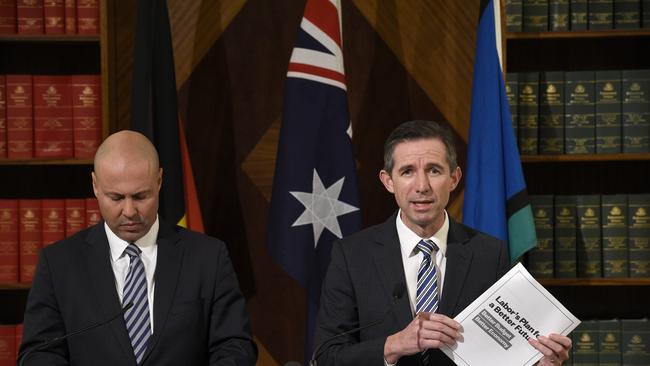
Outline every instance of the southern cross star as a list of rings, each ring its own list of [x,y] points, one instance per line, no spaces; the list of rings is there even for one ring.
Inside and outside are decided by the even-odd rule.
[[[336,217],[359,210],[358,208],[338,200],[345,178],[345,176],[326,189],[323,184],[316,170],[314,169],[312,189],[312,193],[304,192],[290,192],[299,202],[305,206],[305,210],[292,225],[292,227],[309,224],[313,224],[314,240],[314,246],[316,247],[321,234],[324,228],[326,228],[340,239],[342,235],[338,221]]]

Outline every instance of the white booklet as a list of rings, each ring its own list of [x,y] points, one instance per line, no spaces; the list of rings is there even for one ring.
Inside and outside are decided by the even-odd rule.
[[[511,365],[515,366],[535,364],[543,355],[528,343],[528,338],[555,333],[567,335],[581,322],[560,303],[541,285],[540,285],[519,262],[507,273],[455,318],[463,326],[462,339],[453,347],[444,346],[440,349],[458,365],[467,366],[492,365]]]

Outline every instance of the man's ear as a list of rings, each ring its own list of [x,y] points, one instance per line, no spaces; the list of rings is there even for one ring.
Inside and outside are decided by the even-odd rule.
[[[388,192],[395,194],[394,190],[393,181],[391,175],[386,170],[382,169],[379,173],[379,178],[382,183]]]
[[[163,169],[164,168],[160,167],[157,179],[157,188],[159,192],[162,184],[163,170]]]
[[[91,173],[92,181],[93,191],[96,198],[99,198],[98,194],[97,181],[96,175],[94,171],[92,172]]]
[[[451,182],[450,191],[453,191],[458,185],[460,181],[462,176],[462,172],[460,167],[456,167],[452,173],[451,174]]]

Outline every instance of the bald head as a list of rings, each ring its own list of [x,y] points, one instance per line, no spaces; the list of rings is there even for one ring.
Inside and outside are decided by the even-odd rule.
[[[135,242],[147,233],[156,220],[159,200],[159,193],[162,182],[162,170],[159,165],[158,153],[152,143],[143,135],[137,132],[125,130],[116,133],[108,137],[97,150],[94,162],[94,172],[92,173],[93,189],[98,200],[100,211],[105,222],[116,235],[127,242]]]
[[[95,155],[94,162],[94,169],[97,173],[102,164],[107,162],[113,164],[118,162],[122,163],[135,162],[133,161],[147,162],[154,171],[157,171],[159,167],[159,160],[157,151],[149,139],[139,132],[127,130],[123,130],[109,136],[99,147]]]

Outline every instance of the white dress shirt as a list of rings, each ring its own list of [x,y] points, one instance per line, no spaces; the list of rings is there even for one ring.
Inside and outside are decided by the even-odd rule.
[[[154,292],[154,276],[157,258],[157,239],[159,228],[158,216],[147,234],[135,242],[142,252],[140,256],[145,271],[147,284],[148,301],[150,316],[151,333],[153,334],[154,320],[153,314]],[[125,285],[125,281],[129,270],[130,260],[130,256],[123,254],[129,243],[121,239],[113,233],[106,223],[104,225],[107,236],[111,253],[111,264],[114,274],[117,292],[121,303],[123,300],[123,292]]]
[[[438,288],[439,298],[442,297],[446,265],[446,258],[447,240],[449,228],[449,218],[445,210],[445,218],[442,226],[431,238],[421,238],[405,225],[401,219],[401,209],[396,217],[396,226],[401,249],[403,265],[405,274],[407,288],[412,314],[415,315],[417,288],[417,279],[418,273],[423,257],[422,252],[417,249],[417,245],[421,239],[430,239],[437,245],[439,249],[436,253],[435,259],[438,271]]]

